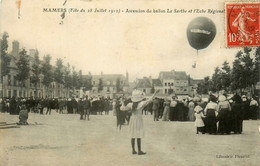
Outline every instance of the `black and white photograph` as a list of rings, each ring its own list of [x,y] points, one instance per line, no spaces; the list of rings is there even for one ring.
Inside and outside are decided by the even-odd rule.
[[[260,165],[260,34],[260,3],[256,0],[227,1],[223,0],[210,1],[202,0],[43,0],[0,0],[0,149],[0,166],[139,166],[255,166]]]

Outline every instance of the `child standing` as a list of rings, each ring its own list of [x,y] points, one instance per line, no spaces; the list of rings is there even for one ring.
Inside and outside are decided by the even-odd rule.
[[[120,109],[123,111],[127,111],[131,110],[132,111],[132,115],[130,119],[129,125],[129,129],[131,137],[132,153],[132,154],[145,155],[146,153],[141,150],[141,138],[143,138],[144,134],[144,129],[142,115],[142,111],[148,104],[152,102],[152,101],[155,96],[159,91],[157,91],[152,95],[154,96],[150,97],[147,101],[144,92],[138,90],[134,90],[132,93],[132,99],[131,97],[132,102],[127,104],[125,107],[124,102],[122,102],[122,105]],[[137,139],[138,150],[138,154],[135,150],[135,139]]]
[[[205,126],[203,120],[201,119],[207,117],[205,116],[204,116],[202,107],[198,105],[197,105],[194,110],[195,112],[195,119],[196,117],[195,122],[195,127],[197,127],[197,135],[200,131],[202,134],[205,134],[204,129]]]

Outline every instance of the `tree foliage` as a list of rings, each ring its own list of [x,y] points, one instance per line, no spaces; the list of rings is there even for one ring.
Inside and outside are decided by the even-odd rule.
[[[248,48],[244,48],[237,52],[235,56],[235,60],[233,61],[232,68],[226,60],[223,64],[221,68],[217,67],[216,67],[211,79],[207,78],[203,78],[205,79],[199,84],[198,91],[200,93],[208,93],[208,91],[211,91],[216,92],[222,90],[230,91],[250,89],[256,85],[256,83],[260,81],[260,49],[258,46],[256,49]]]
[[[40,81],[41,67],[40,69],[41,62],[39,58],[39,53],[37,49],[32,63],[32,65],[31,69],[32,73],[30,79],[31,83],[33,83],[37,89],[37,85],[41,82]]]
[[[74,66],[72,66],[72,87],[74,88],[78,88],[79,83],[78,82],[79,75],[78,75],[77,71],[76,71]]]
[[[83,87],[83,78],[82,71],[81,69],[78,73],[78,78],[77,87],[78,89],[82,87]]]
[[[56,60],[56,65],[54,75],[55,77],[54,78],[56,82],[60,84],[64,84],[64,80],[63,77],[64,73],[63,68],[64,68],[63,64],[63,60],[59,58],[59,59]]]
[[[18,81],[24,86],[25,81],[29,78],[30,74],[29,57],[27,54],[27,51],[25,49],[21,49],[23,50],[19,52],[19,58],[16,64],[17,66],[18,72],[16,76]]]
[[[0,44],[1,49],[1,53],[0,51],[1,57],[1,76],[3,77],[7,75],[8,75],[9,71],[9,66],[11,59],[7,52],[8,46],[8,40],[7,40],[9,36],[7,32],[4,32],[2,36],[2,39],[0,40],[1,46]]]
[[[41,71],[44,77],[43,78],[43,84],[47,87],[51,86],[50,85],[53,81],[53,76],[52,65],[50,64],[51,60],[51,56],[50,55],[46,55],[43,57],[43,61]]]
[[[64,84],[65,88],[69,89],[70,88],[72,87],[72,83],[71,70],[69,62],[65,68],[64,77]]]
[[[209,77],[208,75],[206,78],[205,76],[202,82],[198,84],[198,87],[197,92],[200,94],[207,94],[210,89],[210,87],[212,83]]]
[[[101,77],[99,80],[98,88],[98,92],[102,91],[103,89],[103,81]]]
[[[84,86],[83,91],[88,91],[92,89],[92,77],[90,74],[84,78],[83,79],[83,86],[82,84],[83,88]]]

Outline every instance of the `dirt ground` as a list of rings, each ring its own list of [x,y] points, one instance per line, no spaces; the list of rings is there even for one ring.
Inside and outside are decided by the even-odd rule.
[[[4,129],[0,129],[0,166],[40,166],[44,165],[52,166],[56,165],[63,166],[79,166],[83,165],[96,166],[118,166],[131,166],[135,165],[146,166],[174,166],[185,165],[190,166],[194,165],[198,166],[233,165],[243,166],[248,165],[260,166],[260,130],[259,132],[260,121],[252,120],[244,121],[244,132],[240,135],[209,135],[195,134],[194,122],[164,122],[162,121],[154,122],[151,115],[143,116],[145,128],[145,137],[142,141],[142,150],[148,153],[142,156],[132,155],[131,150],[130,138],[128,134],[128,125],[123,125],[121,131],[116,129],[116,117],[111,114],[109,115],[94,115],[90,117],[90,121],[85,121],[79,120],[79,115],[58,114],[53,110],[51,115],[42,115],[30,113],[28,121],[30,125],[18,128]],[[5,113],[0,113],[0,121],[5,121],[9,123],[18,122],[18,116]]]

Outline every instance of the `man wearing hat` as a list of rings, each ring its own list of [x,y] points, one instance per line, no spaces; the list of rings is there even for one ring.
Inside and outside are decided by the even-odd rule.
[[[159,99],[157,98],[156,97],[153,101],[153,106],[152,107],[154,115],[154,121],[159,121]]]
[[[138,155],[143,155],[147,153],[142,152],[141,147],[141,138],[143,138],[144,134],[143,123],[142,114],[142,110],[151,102],[158,91],[156,91],[150,99],[146,100],[145,101],[145,96],[144,92],[138,90],[134,90],[132,93],[132,99],[131,97],[132,103],[130,103],[125,106],[123,102],[122,105],[120,109],[123,111],[127,111],[131,110],[132,111],[132,115],[129,124],[129,129],[131,136],[132,154],[137,154],[137,152],[135,150],[135,138],[137,138],[138,151]]]
[[[80,98],[80,100],[78,102],[78,110],[80,114],[80,120],[83,120],[84,110],[84,106],[82,98]]]
[[[88,100],[88,96],[86,96],[84,102],[83,100],[84,110],[84,120],[86,120],[86,114],[87,116],[88,121],[89,119],[90,111],[91,103],[89,99]]]

